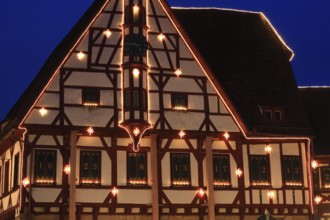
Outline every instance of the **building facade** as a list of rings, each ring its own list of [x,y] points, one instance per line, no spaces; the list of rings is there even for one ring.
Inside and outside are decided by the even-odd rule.
[[[171,9],[165,0],[96,0],[78,23],[53,52],[35,79],[1,124],[1,175],[0,219],[151,219],[155,220],[188,219],[255,219],[267,210],[274,217],[296,220],[312,218],[315,214],[311,161],[311,132],[302,104],[298,102],[298,92],[290,65],[293,54],[262,13],[229,11],[216,9]],[[196,29],[199,25],[204,26],[205,33]],[[216,31],[220,25],[223,32]]]

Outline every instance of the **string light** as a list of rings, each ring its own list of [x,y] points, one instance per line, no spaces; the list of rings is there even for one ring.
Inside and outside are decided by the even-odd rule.
[[[132,72],[133,72],[133,76],[136,78],[138,78],[138,77],[140,73],[139,69],[135,68],[134,68]]]
[[[201,187],[198,191],[198,193],[200,197],[204,197],[205,193],[206,193],[204,189],[202,188]]]
[[[140,130],[137,128],[136,128],[133,130],[133,134],[136,136],[138,136],[140,134]]]
[[[266,144],[265,149],[266,154],[270,154],[272,150],[271,146],[268,144]]]
[[[321,203],[322,199],[322,197],[320,196],[316,196],[314,199],[315,203],[317,204]]]
[[[275,195],[275,192],[273,191],[268,191],[267,195],[269,199],[274,199]]]
[[[238,169],[236,169],[235,173],[238,177],[242,177],[240,176],[244,173],[243,172],[239,167]]]
[[[116,196],[119,192],[119,191],[115,186],[112,190],[111,188],[111,192],[113,196]]]
[[[165,34],[164,36],[161,32],[158,36],[158,38],[160,41],[164,41],[165,39]]]
[[[317,161],[313,160],[311,164],[313,169],[315,169],[319,166],[318,165]]]
[[[91,127],[90,127],[86,130],[87,132],[90,136],[94,133],[94,129]]]

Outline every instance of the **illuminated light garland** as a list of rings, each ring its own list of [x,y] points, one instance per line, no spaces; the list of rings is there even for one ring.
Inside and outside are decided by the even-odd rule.
[[[88,107],[97,107],[98,105],[98,103],[87,102],[82,104],[85,106]]]
[[[111,36],[112,32],[108,29],[103,32],[103,34],[107,37],[105,38],[109,38]]]
[[[81,60],[85,58],[85,54],[84,53],[80,51],[77,55],[78,60]]]
[[[188,107],[180,106],[176,106],[175,105],[174,110],[185,111],[189,110],[186,108]]]
[[[82,180],[81,183],[84,184],[99,184],[99,181],[97,180]]]
[[[129,180],[129,184],[134,185],[145,185],[148,183],[144,180]]]
[[[48,110],[43,107],[39,110],[39,112],[42,117],[46,115],[48,112]]]
[[[176,71],[174,72],[177,77],[180,77],[178,76],[182,75],[182,73],[181,69],[177,68],[179,69],[174,70]]]
[[[232,184],[230,182],[226,182],[216,181],[212,184],[214,184],[214,186],[229,186]]]
[[[182,129],[178,134],[180,136],[181,140],[186,134]]]
[[[22,181],[22,183],[23,187],[27,187],[30,183],[29,179],[28,178],[24,178]]]
[[[86,130],[87,132],[90,136],[94,133],[94,129],[91,127],[90,127]]]
[[[322,187],[326,188],[330,188],[330,184],[327,184]]]
[[[37,179],[34,181],[38,184],[53,184],[54,182],[54,180],[52,179]]]
[[[268,182],[252,182],[252,185],[255,186],[268,186],[271,184]]]
[[[301,186],[304,184],[297,182],[288,182],[286,183],[285,184],[285,185],[290,186]]]
[[[66,174],[68,175],[71,171],[70,165],[65,165],[64,169],[63,169]]]
[[[265,149],[264,149],[266,153],[266,154],[270,154],[272,150],[272,146],[271,148],[270,144],[266,144]]]
[[[230,136],[228,132],[225,132],[223,135],[226,140],[228,140]]]
[[[190,184],[190,182],[188,181],[173,181],[172,184],[176,186],[189,186]]]

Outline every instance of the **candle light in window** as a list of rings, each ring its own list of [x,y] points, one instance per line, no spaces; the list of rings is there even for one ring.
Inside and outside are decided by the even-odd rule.
[[[320,196],[316,196],[314,199],[315,203],[317,204],[321,203],[322,199],[322,197]]]
[[[133,134],[136,136],[138,136],[140,134],[140,130],[137,128],[136,128],[133,130]]]
[[[198,193],[200,197],[204,197],[205,193],[206,193],[204,189],[202,188],[201,187],[198,191]]]
[[[165,36],[161,33],[158,35],[158,39],[161,41],[165,40]]]
[[[313,160],[311,166],[312,164],[312,168],[315,169],[319,166],[318,165],[317,161]]]
[[[178,78],[182,73],[181,69],[176,69],[175,73],[177,76]]]
[[[179,135],[181,139],[187,134],[182,130],[181,130],[178,135]]]
[[[105,38],[109,38],[111,35],[112,34],[110,30],[108,29],[103,32],[103,34],[107,37]]]
[[[137,22],[138,20],[139,15],[139,11],[140,9],[138,5],[134,5],[133,8],[133,16],[134,22]]]
[[[135,68],[134,68],[132,72],[133,72],[133,76],[136,78],[138,78],[140,73],[139,69]]]
[[[68,175],[70,173],[71,169],[70,170],[70,165],[65,165],[64,170],[64,172]]]
[[[111,192],[113,196],[116,196],[118,194],[119,190],[115,187],[111,189]]]
[[[230,136],[228,132],[225,132],[223,135],[226,140],[228,140]]]
[[[272,150],[271,146],[268,144],[266,144],[265,149],[266,154],[270,154]]]
[[[94,129],[91,127],[90,127],[86,130],[87,132],[90,136],[94,133]]]
[[[78,60],[82,60],[85,56],[85,54],[84,53],[80,51],[77,55]]]
[[[244,173],[243,172],[242,170],[238,168],[239,169],[236,169],[235,173],[238,177],[242,177],[240,176]]]
[[[23,187],[27,187],[30,183],[28,178],[24,178],[22,181],[22,183]]]
[[[46,115],[48,112],[43,106],[39,111],[39,112],[42,117]]]

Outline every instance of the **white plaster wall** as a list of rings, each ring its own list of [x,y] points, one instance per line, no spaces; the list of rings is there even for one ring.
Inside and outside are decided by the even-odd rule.
[[[185,140],[181,139],[173,139],[170,146],[170,149],[189,149],[189,146],[187,144]],[[197,149],[197,140],[189,140],[192,145],[194,149]],[[167,142],[163,142],[163,147],[166,143]]]
[[[70,68],[87,68],[87,62],[88,58],[86,53],[85,56],[83,59],[79,60],[77,57],[77,56],[80,51],[75,51],[77,52],[74,52],[70,55],[65,64],[64,67],[68,68],[72,67]]]
[[[283,148],[282,147],[283,151],[283,155],[291,155],[298,156],[299,154],[299,147],[298,143],[284,143],[282,144]]]
[[[19,190],[14,191],[16,192],[11,193],[11,197],[12,205],[13,206],[17,205],[19,202],[18,198],[19,196]]]
[[[286,203],[289,204],[293,204],[293,191],[291,190],[287,190],[285,191],[286,199]]]
[[[169,80],[164,89],[164,91],[168,91],[183,92],[196,92],[196,88],[198,93],[199,89],[199,88],[194,79],[189,79],[181,77],[174,77]]]
[[[127,157],[127,152],[125,151],[117,151],[117,170],[118,184],[119,186],[123,185],[127,185],[127,167],[126,163]]]
[[[59,107],[59,94],[49,93],[43,93],[43,94],[40,99],[37,103],[36,105],[38,106],[49,107]]]
[[[223,141],[214,140],[212,143],[212,149],[219,150],[228,150],[228,148],[225,142]],[[236,150],[236,142],[234,141],[228,141],[230,145],[232,148],[232,149]]]
[[[232,155],[230,155],[230,170],[232,187],[238,187],[238,178],[236,174],[235,175],[236,168],[237,170],[237,165],[235,160],[234,159]]]
[[[108,155],[106,151],[102,151],[101,166],[101,184],[104,185],[111,185],[111,169],[112,165],[111,160]]]
[[[57,146],[57,145],[53,137],[54,136],[46,135],[41,135],[36,144],[39,145]]]
[[[131,143],[131,139],[127,138],[118,138],[117,141],[117,145],[120,146],[127,146]]]
[[[80,136],[77,142],[77,146],[90,146],[99,147],[103,147],[103,145],[99,137],[95,136]]]
[[[27,124],[51,124],[55,118],[58,114],[59,112],[56,110],[48,110],[48,113],[44,116],[42,117],[39,112],[39,109],[33,109],[30,113],[30,114],[27,118],[25,122]]]
[[[190,165],[191,181],[191,185],[194,186],[198,186],[198,164],[196,159],[192,153],[190,153]]]
[[[212,121],[217,128],[218,130],[232,132],[238,132],[239,130],[239,129],[231,116],[226,116],[220,115],[222,116],[210,116],[211,121]]]
[[[164,190],[164,192],[169,199],[172,203],[181,204],[190,204],[198,192],[197,190]]]
[[[271,181],[272,187],[277,188],[281,188],[282,186],[282,177],[281,173],[282,173],[281,165],[280,148],[278,144],[270,144],[272,150],[270,154],[270,165],[271,177]]]
[[[46,90],[49,91],[59,91],[59,72],[58,70],[55,74],[53,79],[50,83]]]
[[[188,98],[188,109],[200,110],[204,110],[204,99],[203,95],[189,95]]]
[[[86,126],[103,127],[105,126],[113,115],[113,109],[105,109],[99,108],[91,109],[83,107],[65,107],[65,112],[72,124],[78,126]]]
[[[91,87],[111,87],[113,86],[111,82],[107,76],[102,72],[73,72],[67,80],[66,79],[65,85],[78,86],[83,86],[87,85]]]
[[[151,194],[151,190],[137,189],[120,189],[118,195],[117,194],[117,199],[118,203],[135,204],[151,204],[152,202]]]
[[[32,190],[32,198],[37,202],[55,202],[56,199],[61,191],[61,189],[47,188],[41,188],[33,187]]]
[[[77,188],[76,191],[76,202],[93,203],[102,203],[105,199],[109,193],[110,189],[83,189]]]
[[[218,111],[220,107],[220,105],[218,108],[218,97],[216,96],[209,96],[209,108],[211,113],[218,113]]]
[[[307,170],[308,170],[307,166],[308,162],[309,164],[312,162],[308,161],[308,156],[306,154],[305,146],[303,143],[301,146],[301,154],[302,154],[301,156],[303,176],[304,186],[307,187],[308,187],[308,177]]]
[[[252,190],[252,203],[255,204],[260,204],[261,203],[260,198],[260,194],[259,190]]]
[[[80,89],[65,88],[64,91],[64,103],[67,104],[82,104],[82,90]]]
[[[149,93],[149,106],[150,110],[159,110],[159,94]]]
[[[203,121],[205,117],[205,114],[203,113],[195,113],[187,112],[176,111],[172,112],[165,112],[165,116],[168,121],[172,127],[173,129],[182,130],[180,129],[189,130],[198,130]],[[191,119],[193,118],[194,120]]]
[[[197,62],[185,61],[181,61],[180,64],[181,69],[183,74],[191,75],[196,76],[203,76],[205,75],[201,68]]]
[[[62,173],[64,172],[63,169],[64,169],[63,164],[63,158],[59,150],[56,150],[56,155],[57,153],[56,160],[56,183],[57,185],[61,185],[62,183]]]
[[[182,38],[179,39],[180,51],[180,56],[186,58],[194,58],[190,51],[188,47],[186,47],[184,42]],[[208,91],[210,91],[209,89]]]
[[[215,191],[214,194],[215,203],[218,204],[232,204],[237,195],[238,192],[236,191]]]
[[[247,147],[246,145],[242,145],[243,162],[243,176],[242,174],[241,178],[244,178],[245,187],[249,187],[250,186],[249,171],[249,162],[248,158]]]
[[[163,187],[171,186],[171,182],[170,167],[170,154],[168,153],[166,153],[161,162],[162,175],[162,179]]]

